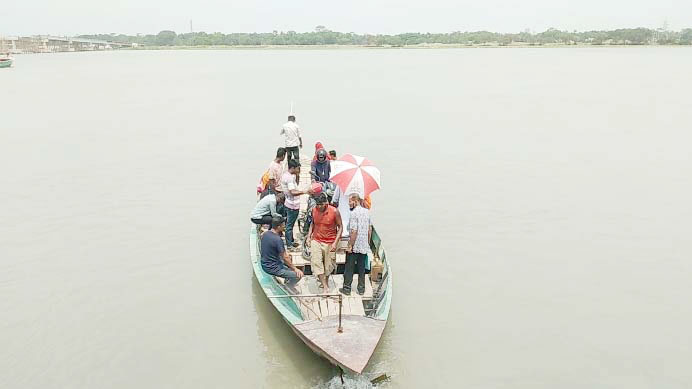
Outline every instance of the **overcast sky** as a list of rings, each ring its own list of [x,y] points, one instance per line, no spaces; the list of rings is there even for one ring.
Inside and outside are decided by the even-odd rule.
[[[264,0],[258,1],[210,0],[5,0],[0,8],[0,35],[56,34],[67,35],[102,33],[148,34],[168,29],[178,32],[189,32],[191,19],[195,31],[224,32],[312,31],[319,24],[335,31],[365,33],[442,32],[480,30],[503,32],[516,32],[528,29],[542,31],[550,27],[569,30],[611,29],[623,27],[661,27],[666,19],[671,29],[692,27],[692,0],[472,0]]]

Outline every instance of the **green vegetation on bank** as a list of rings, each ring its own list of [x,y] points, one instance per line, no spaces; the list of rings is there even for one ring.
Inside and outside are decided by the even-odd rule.
[[[644,28],[622,29],[603,31],[570,32],[553,29],[538,33],[532,33],[528,31],[517,33],[496,33],[485,31],[441,33],[406,33],[394,35],[378,35],[347,33],[331,31],[319,25],[314,32],[299,33],[294,31],[282,32],[276,31],[269,33],[233,33],[227,34],[198,32],[177,34],[173,31],[162,31],[155,35],[141,35],[133,36],[113,34],[80,35],[80,38],[88,38],[123,43],[135,43],[142,46],[211,46],[316,45],[400,46],[430,44],[479,45],[487,44],[492,45],[549,45],[553,44],[572,45],[584,44],[601,45],[692,45],[692,28],[676,31],[656,30]]]

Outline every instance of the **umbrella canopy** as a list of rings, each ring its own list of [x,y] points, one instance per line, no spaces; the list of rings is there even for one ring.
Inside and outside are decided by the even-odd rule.
[[[366,158],[349,154],[344,154],[337,160],[331,162],[331,171],[330,180],[338,185],[344,195],[349,195],[353,193],[358,193],[363,199],[372,192],[380,188],[380,171]]]

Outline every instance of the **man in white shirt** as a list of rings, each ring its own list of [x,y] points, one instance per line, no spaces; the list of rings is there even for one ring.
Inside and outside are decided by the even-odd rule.
[[[292,114],[288,116],[288,120],[283,126],[280,134],[285,136],[285,141],[287,156],[288,161],[295,160],[299,161],[299,148],[303,148],[302,140],[300,132],[300,128],[297,123],[295,123],[296,117]]]
[[[300,209],[300,195],[306,194],[310,194],[310,191],[302,191],[298,189],[298,185],[296,181],[296,176],[300,174],[300,163],[296,160],[288,160],[288,171],[284,172],[281,181],[283,192],[285,199],[284,206],[287,212],[287,218],[285,234],[287,247],[292,250],[299,246],[298,242],[294,242],[293,229],[295,223],[298,217]]]

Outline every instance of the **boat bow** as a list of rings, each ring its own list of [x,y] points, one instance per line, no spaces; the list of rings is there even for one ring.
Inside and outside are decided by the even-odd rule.
[[[315,320],[295,325],[295,331],[312,349],[322,355],[333,363],[359,374],[363,371],[374,351],[385,327],[386,321],[355,315],[342,315],[342,322],[343,332],[338,333],[339,320],[338,316],[328,316],[321,321]]]

